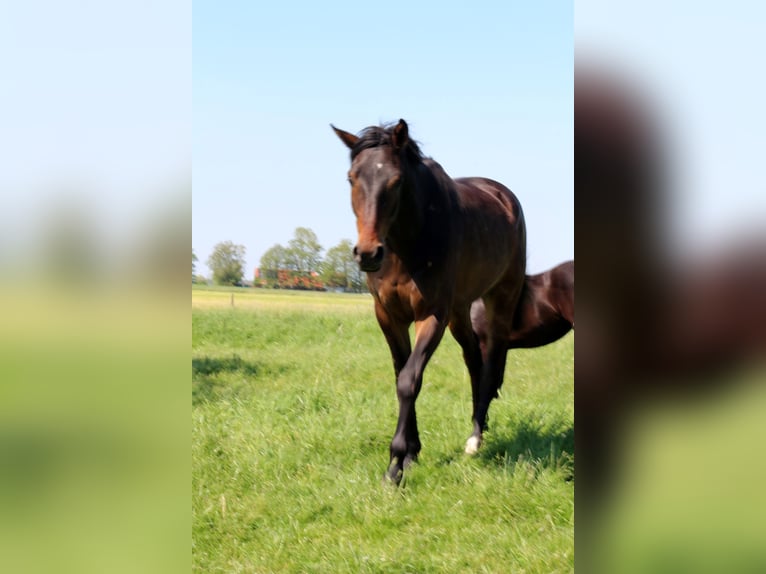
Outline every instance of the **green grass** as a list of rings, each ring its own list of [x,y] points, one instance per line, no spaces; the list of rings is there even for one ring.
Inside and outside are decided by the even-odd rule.
[[[375,321],[370,296],[235,290],[233,307],[230,291],[192,290],[192,552],[195,572],[569,572],[573,571],[573,335],[541,349],[511,352],[501,398],[490,409],[490,428],[480,454],[470,459],[461,453],[470,429],[470,385],[459,347],[447,334],[427,369],[417,409],[423,449],[418,463],[409,470],[400,489],[380,485],[398,412],[389,351]]]

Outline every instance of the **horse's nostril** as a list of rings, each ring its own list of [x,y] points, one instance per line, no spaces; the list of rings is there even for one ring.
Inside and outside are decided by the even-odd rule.
[[[353,250],[353,254],[355,257],[358,256],[359,253],[358,248],[357,246],[354,246]]]
[[[382,260],[384,252],[384,248],[381,244],[376,250],[374,257],[375,260],[378,261]]]

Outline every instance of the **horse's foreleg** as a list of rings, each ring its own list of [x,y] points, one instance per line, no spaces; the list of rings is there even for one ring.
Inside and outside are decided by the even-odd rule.
[[[399,374],[404,367],[411,353],[411,346],[408,328],[408,324],[392,320],[385,311],[382,306],[376,304],[375,310],[377,319],[380,327],[387,341],[392,357],[395,375],[398,380]]]
[[[404,468],[416,459],[421,447],[417,425],[415,403],[421,387],[424,369],[440,341],[446,327],[446,321],[432,314],[423,320],[416,322],[415,345],[404,367],[399,373],[397,379],[397,396],[399,403],[399,415],[396,430],[390,446],[390,462],[386,477],[398,485],[401,480]]]
[[[395,375],[395,379],[398,385],[399,377],[411,355],[411,346],[409,334],[409,324],[392,319],[380,304],[376,304],[375,309],[376,317],[388,344],[391,353]],[[395,456],[392,453],[389,467],[391,467]],[[388,472],[384,478],[389,478]]]

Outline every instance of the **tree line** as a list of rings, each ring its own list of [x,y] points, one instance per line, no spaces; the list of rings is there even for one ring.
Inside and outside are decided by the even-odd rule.
[[[255,269],[252,279],[252,285],[256,287],[315,290],[339,290],[361,292],[364,287],[364,278],[353,257],[353,244],[347,238],[325,252],[316,235],[310,228],[298,227],[286,246],[276,244],[268,249],[261,257],[259,267]],[[245,260],[246,248],[229,241],[217,243],[207,260],[207,264],[213,274],[212,281],[220,285],[240,285],[250,284],[245,279]],[[196,275],[197,256],[192,249],[192,282],[198,282],[206,280]]]

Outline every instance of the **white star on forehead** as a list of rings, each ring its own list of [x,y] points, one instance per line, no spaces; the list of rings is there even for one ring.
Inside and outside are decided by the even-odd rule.
[[[376,165],[376,169],[381,169],[383,165],[382,163],[377,163]]]

